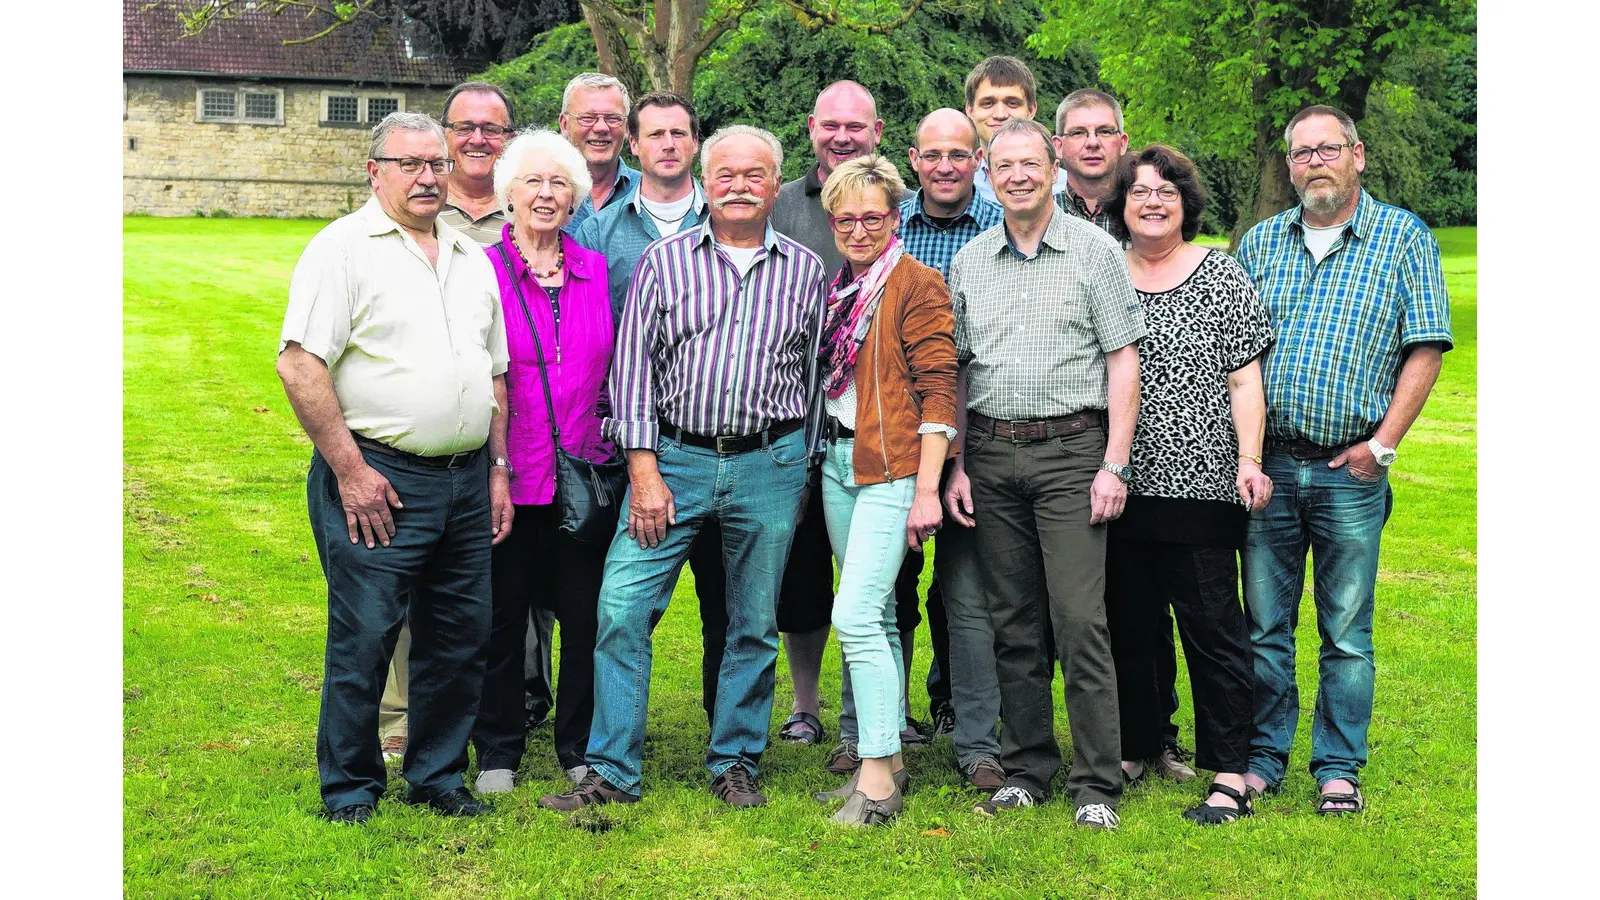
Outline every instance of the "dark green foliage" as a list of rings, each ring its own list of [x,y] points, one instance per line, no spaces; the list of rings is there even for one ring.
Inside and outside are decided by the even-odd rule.
[[[481,78],[499,85],[512,96],[519,110],[519,127],[557,127],[562,93],[568,80],[580,72],[598,70],[598,59],[592,34],[586,24],[577,23],[558,27],[535,38],[527,54],[489,69]]]
[[[1390,62],[1387,80],[1375,86],[1369,100],[1367,116],[1358,126],[1367,152],[1367,167],[1362,183],[1376,196],[1409,209],[1434,226],[1476,224],[1476,48],[1474,39],[1464,52],[1453,53],[1435,46],[1416,46]]]

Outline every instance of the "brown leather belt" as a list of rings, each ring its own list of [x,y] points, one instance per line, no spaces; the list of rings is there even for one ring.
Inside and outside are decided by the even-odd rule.
[[[1320,445],[1307,440],[1299,439],[1288,440],[1268,439],[1266,451],[1283,453],[1299,461],[1304,461],[1330,459],[1344,452],[1350,445],[1334,445],[1330,446]],[[1365,442],[1361,440],[1353,443]]]
[[[440,456],[424,456],[405,451],[352,432],[352,436],[359,447],[381,454],[407,460],[426,467],[449,469],[463,468],[473,463],[483,448]]]
[[[1017,443],[1036,442],[1079,433],[1097,427],[1102,427],[1105,420],[1103,410],[1086,410],[1071,415],[1055,418],[1014,421],[997,420],[973,411],[968,412],[969,430],[988,434]]]
[[[799,418],[775,422],[765,430],[745,435],[712,437],[686,431],[664,421],[659,422],[660,433],[665,437],[692,446],[713,450],[720,454],[734,454],[765,447],[783,436],[798,430],[804,426],[804,420]]]

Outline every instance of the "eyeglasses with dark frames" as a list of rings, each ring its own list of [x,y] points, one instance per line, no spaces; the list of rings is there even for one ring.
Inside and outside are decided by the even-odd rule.
[[[434,174],[440,176],[447,175],[454,169],[454,160],[449,158],[433,159],[382,157],[374,157],[374,161],[395,163],[400,171],[405,175],[412,176],[420,175],[424,167],[430,168]]]
[[[490,139],[502,137],[515,133],[515,129],[494,123],[485,123],[466,121],[444,123],[445,128],[458,137],[467,138],[475,131],[481,131],[484,137]]]
[[[1062,135],[1068,144],[1076,145],[1086,142],[1091,132],[1088,128],[1076,127],[1067,130]],[[1122,133],[1120,129],[1109,126],[1103,126],[1092,130],[1094,135],[1103,142],[1109,142]]]
[[[853,232],[855,225],[859,222],[864,229],[869,232],[880,232],[892,216],[887,212],[885,213],[874,213],[861,216],[830,216],[830,221],[835,232],[842,235],[847,235]]]
[[[1343,148],[1352,148],[1356,145],[1352,141],[1338,144],[1323,144],[1314,148],[1304,147],[1293,149],[1288,154],[1291,161],[1297,164],[1304,165],[1311,161],[1313,151],[1325,162],[1333,162],[1340,158]]]
[[[584,128],[593,128],[602,118],[609,127],[615,129],[621,128],[626,121],[624,116],[612,114],[607,115],[591,114],[583,114],[575,117],[577,122]]]

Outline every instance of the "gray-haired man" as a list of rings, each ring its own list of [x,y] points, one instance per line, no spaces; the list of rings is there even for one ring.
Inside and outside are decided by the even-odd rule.
[[[461,817],[488,811],[463,785],[467,739],[477,713],[490,628],[490,546],[510,533],[512,512],[506,463],[505,382],[508,356],[496,278],[480,247],[437,219],[453,167],[440,125],[420,113],[391,113],[375,128],[367,169],[374,194],[362,208],[328,225],[311,241],[294,270],[276,367],[298,419],[315,446],[307,481],[308,514],[328,588],[328,636],[317,746],[322,801],[332,821],[359,824],[369,819],[388,782],[378,740],[378,696],[402,621],[412,628],[411,737],[402,772],[411,787],[408,801]]]
[[[575,210],[563,230],[574,236],[585,220],[612,202],[629,196],[640,177],[640,172],[628,166],[620,157],[627,138],[627,119],[630,108],[630,99],[625,86],[617,78],[599,73],[581,73],[573,78],[564,89],[559,125],[560,131],[584,156],[593,184],[590,194]]]

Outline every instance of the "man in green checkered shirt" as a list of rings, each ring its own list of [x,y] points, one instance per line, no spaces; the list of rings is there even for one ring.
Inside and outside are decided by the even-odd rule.
[[[1310,769],[1319,784],[1318,814],[1355,814],[1364,808],[1358,773],[1367,761],[1367,734],[1372,715],[1375,668],[1372,632],[1380,534],[1393,505],[1387,474],[1397,457],[1397,447],[1423,407],[1453,339],[1437,241],[1415,214],[1377,201],[1360,186],[1366,151],[1348,114],[1328,106],[1311,106],[1295,115],[1285,132],[1289,176],[1302,204],[1254,226],[1242,240],[1236,259],[1249,272],[1273,321],[1277,340],[1263,359],[1268,421],[1265,459],[1256,460],[1275,485],[1268,507],[1251,518],[1243,555],[1244,590],[1254,653],[1256,723],[1247,782],[1256,791],[1276,790],[1284,776],[1299,714],[1294,661],[1294,627],[1303,589],[1307,548],[1315,558],[1315,602],[1321,643]]]

